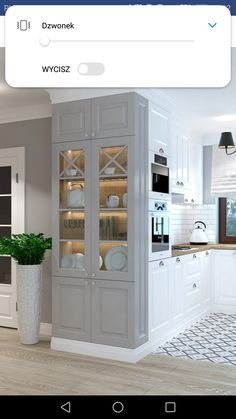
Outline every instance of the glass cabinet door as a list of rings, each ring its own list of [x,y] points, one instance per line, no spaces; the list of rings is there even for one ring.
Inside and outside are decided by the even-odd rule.
[[[11,222],[12,224],[11,215],[11,209],[12,205],[11,200],[12,200],[11,181],[11,166],[1,166],[0,169],[0,239],[6,237],[11,237]],[[11,285],[11,257],[7,256],[0,256],[0,284]]]
[[[97,238],[94,249],[95,253],[94,263],[96,263],[95,274],[96,277],[105,278],[111,277],[124,278],[128,276],[128,260],[129,256],[128,241],[128,184],[129,150],[124,137],[122,140],[114,138],[106,141],[104,145],[98,146],[95,155],[98,160],[96,163],[97,171],[97,180],[96,184],[97,192],[95,195],[97,199],[97,212],[96,216],[97,222]]]
[[[87,276],[88,268],[88,261],[86,260],[87,242],[87,235],[85,226],[87,222],[86,212],[85,208],[88,204],[87,197],[90,195],[86,193],[87,183],[86,175],[87,155],[86,148],[79,143],[70,145],[66,144],[64,150],[61,146],[57,153],[57,174],[59,181],[59,193],[58,197],[59,205],[59,225],[57,231],[58,236],[57,257],[57,268],[65,270],[73,275],[75,271]]]

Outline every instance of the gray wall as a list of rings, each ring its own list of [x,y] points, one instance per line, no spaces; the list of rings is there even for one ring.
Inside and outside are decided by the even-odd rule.
[[[51,118],[44,118],[4,124],[0,124],[0,148],[25,146],[26,160],[26,232],[43,233],[51,237]],[[41,322],[51,323],[51,255],[48,251],[44,263],[43,305]]]

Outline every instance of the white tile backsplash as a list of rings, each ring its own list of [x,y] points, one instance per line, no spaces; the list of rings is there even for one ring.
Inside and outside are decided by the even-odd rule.
[[[217,233],[217,213],[215,205],[200,205],[196,206],[178,205],[172,205],[171,212],[171,238],[172,244],[184,243],[188,243],[190,238],[191,233],[195,221],[202,221],[207,225],[206,233],[210,242],[215,242]]]

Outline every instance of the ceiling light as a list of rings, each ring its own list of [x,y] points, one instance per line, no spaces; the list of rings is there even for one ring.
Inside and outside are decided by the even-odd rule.
[[[235,148],[235,146],[232,134],[231,132],[222,132],[221,135],[220,140],[218,146],[221,149],[225,149],[225,151],[227,155],[231,155],[235,153],[236,151],[236,150],[230,153],[229,154],[228,149]]]

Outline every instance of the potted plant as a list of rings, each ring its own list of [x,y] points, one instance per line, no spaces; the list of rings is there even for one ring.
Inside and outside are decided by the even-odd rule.
[[[22,344],[34,344],[38,342],[39,335],[42,295],[42,264],[46,250],[52,248],[52,238],[45,238],[43,234],[32,234],[15,234],[10,237],[5,237],[0,240],[0,255],[6,255],[10,256],[16,261],[17,287],[18,317],[18,327]]]

